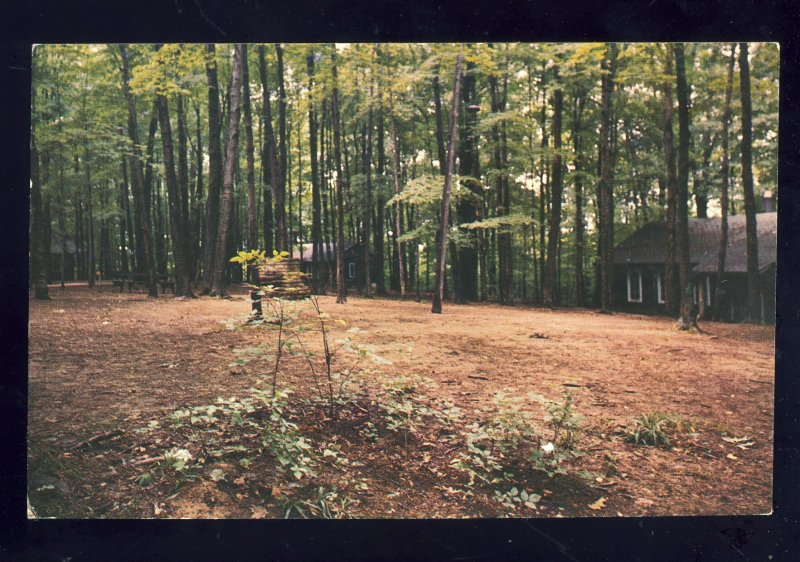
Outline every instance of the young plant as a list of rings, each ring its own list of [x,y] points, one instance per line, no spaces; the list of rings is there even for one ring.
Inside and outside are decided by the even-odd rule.
[[[651,446],[666,448],[671,446],[669,435],[673,430],[675,425],[673,420],[668,416],[658,412],[644,414],[636,420],[634,429],[629,434],[625,440],[636,445]]]

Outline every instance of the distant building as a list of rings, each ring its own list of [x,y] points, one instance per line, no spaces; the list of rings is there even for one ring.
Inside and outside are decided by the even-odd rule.
[[[747,309],[747,272],[745,215],[728,216],[729,233],[725,264],[725,291],[718,295],[716,291],[716,274],[721,232],[721,218],[689,219],[690,260],[695,304],[702,299],[705,307],[716,307],[719,301],[722,308],[722,319],[735,322],[745,320]],[[664,267],[667,249],[667,231],[665,222],[651,222],[640,228],[616,247],[614,255],[614,308],[624,311],[657,314],[665,313],[664,297],[665,293]],[[757,213],[758,256],[762,295],[761,304],[761,321],[767,323],[775,322],[775,281],[777,246],[777,212]],[[676,295],[680,293],[676,274]]]
[[[365,282],[363,248],[361,244],[350,242],[344,242],[344,271],[345,281],[348,288],[363,288]],[[320,262],[328,272],[332,272],[335,278],[336,259],[335,244],[321,244],[322,252]],[[302,244],[302,252],[301,271],[310,275],[312,274],[313,260],[313,243]],[[292,258],[301,258],[301,251],[297,249],[292,252]],[[375,279],[374,271],[371,277]]]

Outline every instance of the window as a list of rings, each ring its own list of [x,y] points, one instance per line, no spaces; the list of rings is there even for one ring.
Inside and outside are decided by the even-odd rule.
[[[356,264],[352,262],[351,261],[348,265],[348,275],[350,279],[354,279],[356,276]]]
[[[642,302],[642,280],[641,271],[637,270],[629,270],[627,274],[627,292],[628,302]]]
[[[663,280],[663,272],[658,272],[656,277],[657,283],[657,301],[660,305],[665,303],[664,287]]]

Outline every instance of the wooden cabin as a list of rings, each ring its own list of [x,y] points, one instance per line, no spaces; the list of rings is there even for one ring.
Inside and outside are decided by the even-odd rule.
[[[717,261],[721,236],[721,218],[689,219],[689,249],[694,299],[699,306],[701,299],[706,307],[716,307],[719,300],[723,312],[721,319],[733,322],[744,321],[747,311],[747,269],[745,215],[737,215],[728,217],[729,232],[724,273],[725,291],[717,295],[716,286]],[[665,290],[664,265],[666,260],[667,242],[666,222],[649,222],[624,240],[614,250],[614,308],[621,311],[652,314],[665,314]],[[775,283],[777,252],[777,212],[757,213],[758,258],[761,283],[761,322],[772,323],[775,319]],[[680,294],[676,264],[675,294]]]
[[[363,248],[361,244],[350,242],[344,242],[344,271],[347,288],[363,289],[365,282]],[[313,264],[313,243],[302,244],[302,249],[295,249],[292,254],[292,258],[301,261],[301,271],[311,276]],[[320,261],[326,271],[336,273],[336,261],[335,244],[321,244],[322,254]],[[373,272],[372,279],[376,278]]]

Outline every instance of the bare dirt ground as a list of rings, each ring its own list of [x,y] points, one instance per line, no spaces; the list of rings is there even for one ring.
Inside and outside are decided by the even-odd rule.
[[[566,476],[526,476],[521,484],[544,497],[536,509],[521,508],[517,516],[590,516],[692,514],[753,514],[771,512],[774,356],[772,327],[703,323],[706,334],[680,333],[669,319],[631,315],[488,305],[445,306],[444,315],[431,315],[428,303],[351,296],[344,307],[329,297],[319,299],[323,308],[344,323],[331,323],[332,339],[349,335],[388,361],[370,365],[366,381],[388,380],[397,375],[421,375],[433,379],[432,396],[454,402],[469,422],[482,418],[499,389],[515,397],[534,392],[555,400],[570,392],[584,423],[579,446],[582,453]],[[220,396],[242,395],[252,386],[264,386],[269,363],[257,360],[234,368],[235,349],[275,342],[275,331],[228,328],[245,317],[250,307],[243,291],[229,300],[211,298],[150,300],[143,294],[117,293],[112,287],[51,289],[51,302],[30,301],[29,352],[29,494],[40,517],[282,517],[295,490],[263,458],[244,468],[230,459],[209,456],[205,468],[217,467],[228,475],[222,482],[208,477],[208,469],[177,485],[155,461],[167,446],[182,446],[178,430],[168,430],[167,415],[179,409],[211,404]],[[306,485],[305,491],[332,484],[351,500],[345,514],[355,517],[495,517],[505,514],[490,494],[464,493],[463,475],[452,470],[449,463],[458,450],[458,440],[439,439],[432,429],[421,428],[409,445],[383,435],[372,445],[360,438],[358,411],[334,424],[310,406],[293,406],[294,419],[320,449],[337,442],[351,463],[347,469],[321,464],[318,481]],[[637,416],[655,411],[670,414],[686,422],[669,449],[637,446],[624,440]],[[279,383],[293,386],[299,398],[313,394],[307,368],[298,357],[284,361]],[[137,478],[149,469],[155,484],[143,487]],[[108,435],[88,445],[86,439]],[[193,442],[192,451],[207,450]]]

